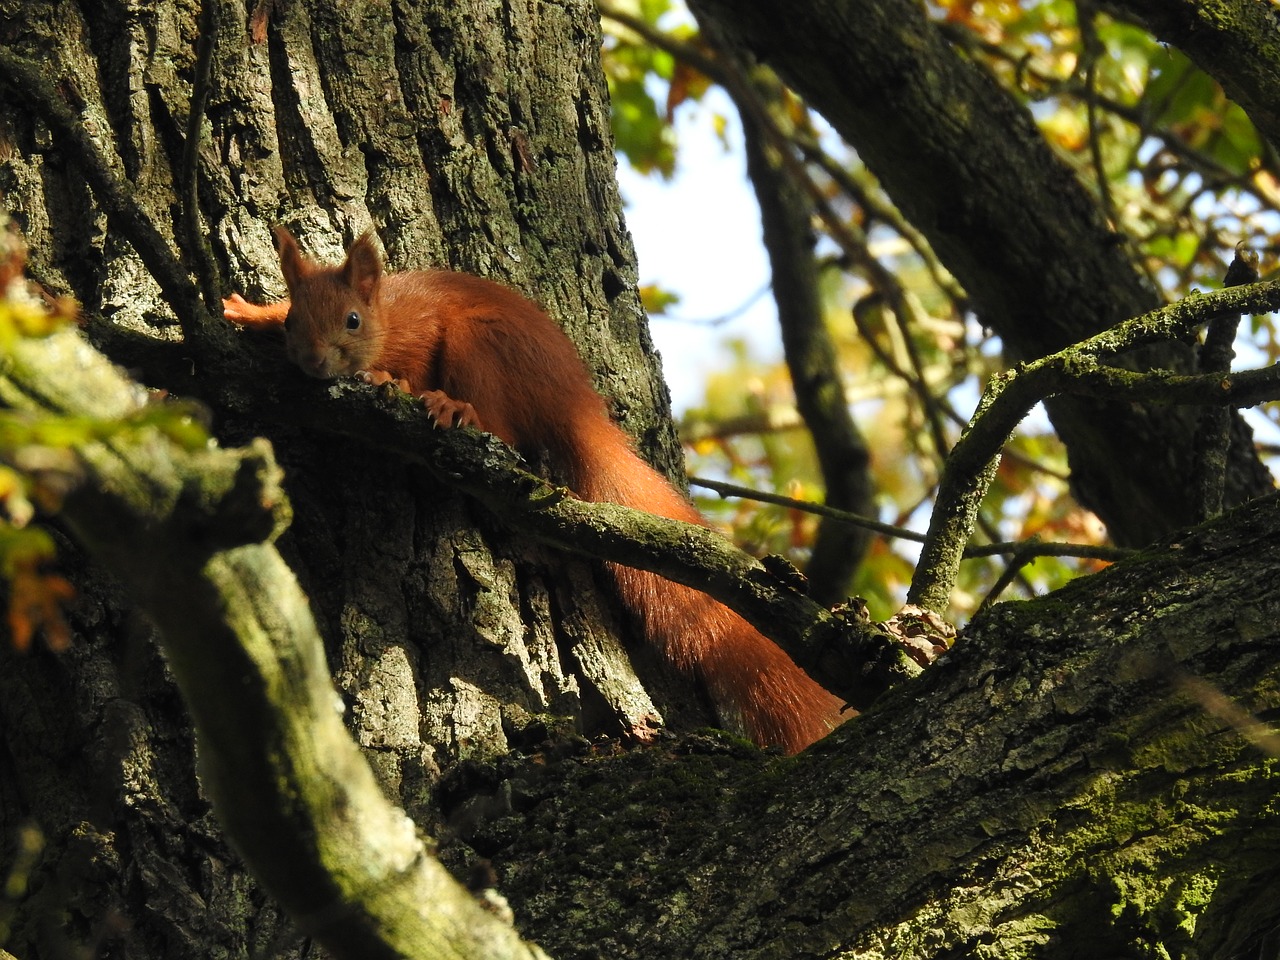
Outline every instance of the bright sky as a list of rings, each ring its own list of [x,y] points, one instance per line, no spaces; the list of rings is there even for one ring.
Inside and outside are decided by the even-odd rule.
[[[704,374],[718,365],[722,342],[735,338],[749,339],[758,357],[780,357],[776,313],[770,293],[758,298],[749,309],[726,322],[713,325],[707,322],[736,311],[769,283],[769,269],[762,245],[758,206],[746,177],[739,126],[731,122],[729,152],[714,135],[705,113],[713,110],[732,117],[732,109],[719,91],[710,92],[701,106],[682,108],[676,116],[680,164],[671,182],[640,176],[620,160],[619,179],[626,204],[626,218],[637,248],[641,284],[655,284],[682,297],[670,313],[679,318],[651,317],[651,331],[660,352],[677,415],[701,400]]]

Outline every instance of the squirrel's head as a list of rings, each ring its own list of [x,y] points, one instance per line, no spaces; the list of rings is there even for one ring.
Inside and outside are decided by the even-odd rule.
[[[345,260],[338,268],[319,265],[305,257],[287,228],[279,227],[275,232],[282,273],[290,293],[291,307],[285,323],[286,347],[289,358],[308,375],[327,380],[372,368],[379,352],[378,289],[382,274],[382,264],[371,233],[365,233],[350,246]]]

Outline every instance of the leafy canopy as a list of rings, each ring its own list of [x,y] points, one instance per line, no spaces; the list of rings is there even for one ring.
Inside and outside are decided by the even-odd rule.
[[[1221,284],[1237,242],[1260,253],[1264,278],[1275,269],[1275,235],[1280,228],[1280,170],[1244,112],[1226,98],[1216,81],[1139,28],[1097,14],[1082,22],[1075,2],[944,0],[930,6],[941,30],[1030,110],[1046,140],[1086,184],[1130,248],[1129,254],[1169,302]],[[870,448],[880,520],[923,528],[946,450],[933,442],[939,431],[953,444],[988,377],[1005,366],[999,341],[973,315],[962,292],[919,235],[906,224],[849,145],[840,141],[796,97],[787,98],[787,125],[798,157],[833,209],[864,238],[867,255],[885,269],[882,273],[851,265],[825,223],[814,217],[827,325],[839,351],[845,389]],[[742,343],[731,343],[706,381],[703,401],[683,418],[691,472],[814,501],[824,497],[812,443],[797,414],[789,378],[781,361],[753,356]],[[668,0],[602,6],[619,153],[640,172],[670,178],[679,157],[674,112],[705,93],[713,82],[680,55],[705,49],[689,16]],[[1102,524],[1072,499],[1064,448],[1042,415],[1028,419],[1009,443],[983,511],[982,533],[991,541],[1043,538],[1096,545],[1106,539]],[[785,555],[804,568],[818,519],[798,509],[709,496],[698,505],[749,549]],[[876,616],[890,615],[901,603],[916,554],[910,542],[877,539],[850,590],[867,598]],[[954,596],[958,615],[971,613],[1000,575],[1003,562],[997,558],[966,561]],[[1101,561],[1042,557],[1015,578],[1023,593],[1049,590]],[[1255,317],[1237,345],[1251,366],[1280,359],[1274,316]],[[892,278],[919,309],[909,323],[878,307],[894,292],[884,288],[884,274]],[[1259,437],[1276,437],[1278,412],[1273,403],[1250,412]],[[722,138],[726,119],[703,109],[708,134]],[[653,284],[649,305],[661,311],[672,299]]]

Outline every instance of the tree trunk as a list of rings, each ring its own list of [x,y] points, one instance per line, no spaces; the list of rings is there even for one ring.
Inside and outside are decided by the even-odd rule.
[[[278,451],[295,520],[278,545],[310,594],[349,727],[388,794],[445,841],[443,857],[464,870],[489,857],[525,931],[563,956],[728,957],[1031,955],[1255,955],[1274,948],[1277,848],[1274,769],[1245,740],[1277,750],[1239,711],[1275,711],[1280,510],[1270,498],[1039,602],[995,607],[936,668],[806,755],[786,760],[713,735],[626,753],[563,733],[624,734],[660,714],[677,731],[712,719],[695,690],[618,641],[610,596],[594,589],[595,567],[529,546],[467,500],[382,448],[367,444],[326,432],[331,390],[290,370],[274,346],[201,313],[202,289],[282,294],[266,228],[283,221],[315,255],[335,259],[344,243],[374,225],[395,268],[449,265],[507,279],[542,302],[579,343],[617,415],[664,464],[675,459],[665,401],[636,297],[633,255],[619,215],[593,11],[586,3],[519,5],[317,2],[214,6],[217,34],[193,228],[181,166],[200,41],[196,6],[1,1],[0,118],[9,146],[0,159],[0,189],[32,245],[32,273],[50,289],[81,298],[87,334],[150,385],[203,400],[225,447],[265,434]],[[71,650],[20,655],[0,644],[0,821],[7,884],[0,906],[0,945],[25,960],[85,955],[138,958],[317,955],[225,844],[196,771],[191,725],[147,624],[123,570],[91,565],[64,536],[60,563],[77,586]],[[185,592],[166,593],[170,619]]]
[[[601,813],[597,796],[610,783],[591,761],[552,772],[502,770],[505,793],[520,798],[517,807],[471,828],[470,839],[497,863],[523,929],[559,958],[936,957],[1212,957],[1273,955],[1280,912],[1280,819],[1275,802],[1280,738],[1256,717],[1275,716],[1280,644],[1280,498],[1272,496],[1037,601],[999,604],[973,620],[955,648],[919,679],[900,687],[796,761],[761,762],[709,743],[678,758],[638,752],[613,771],[613,810]]]
[[[431,792],[443,768],[463,757],[492,756],[567,731],[625,736],[660,719],[676,730],[715,720],[691,683],[659,669],[653,655],[624,648],[610,593],[597,588],[595,567],[511,538],[494,519],[417,470],[326,429],[305,414],[281,419],[292,398],[323,392],[290,369],[275,344],[253,336],[228,337],[220,317],[197,316],[196,284],[182,298],[166,297],[173,285],[225,277],[217,292],[283,295],[269,228],[284,222],[318,258],[338,258],[346,241],[377,227],[392,268],[455,267],[505,280],[540,301],[577,341],[617,415],[655,460],[673,470],[680,457],[638,296],[633,251],[621,219],[595,12],[590,4],[395,3],[211,4],[216,31],[207,114],[199,143],[197,232],[212,248],[207,261],[183,230],[184,147],[202,37],[199,5],[4,3],[0,119],[12,145],[0,166],[0,190],[30,246],[30,274],[53,293],[71,292],[82,302],[88,335],[150,385],[205,400],[224,444],[269,436],[285,468],[295,521],[279,545],[311,598],[354,735],[386,788],[423,824],[436,824]],[[194,773],[191,729],[150,633],[108,571],[86,564],[65,541],[62,558],[78,587],[73,648],[65,656],[0,654],[6,802],[0,827],[8,849],[33,825],[45,846],[9,943],[24,957],[58,957],[80,947],[130,957],[296,954],[296,936],[222,843]],[[156,261],[171,265],[171,287],[155,283]],[[45,920],[53,903],[66,906],[69,923]]]

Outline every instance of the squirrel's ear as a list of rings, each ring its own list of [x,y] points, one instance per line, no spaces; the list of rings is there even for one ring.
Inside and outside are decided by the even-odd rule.
[[[366,303],[371,301],[378,281],[382,273],[382,262],[374,243],[372,231],[363,234],[348,248],[346,260],[342,267],[342,278],[357,294]]]
[[[292,292],[300,279],[308,272],[310,266],[303,257],[295,240],[286,228],[280,226],[275,228],[274,233],[282,272],[288,289]]]

